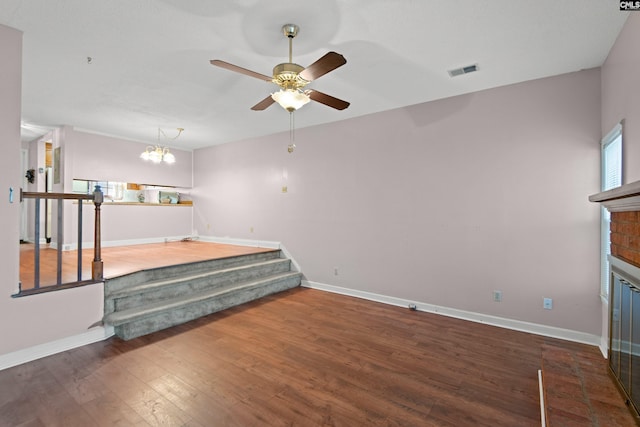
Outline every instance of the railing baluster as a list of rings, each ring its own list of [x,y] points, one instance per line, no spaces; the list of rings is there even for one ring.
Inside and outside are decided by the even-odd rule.
[[[101,205],[103,202],[103,194],[99,185],[95,186],[93,201],[95,208],[94,233],[94,259],[92,265],[92,279],[96,281],[101,281],[103,278],[103,263],[101,259]]]
[[[58,285],[62,284],[62,263],[63,229],[63,199],[58,199],[57,202],[57,275],[56,284]]]
[[[38,289],[40,284],[40,202],[41,198],[37,197],[35,199],[35,211],[34,240],[35,238],[34,247],[34,288]]]
[[[83,218],[83,201],[79,199],[78,204],[78,228],[77,259],[77,281],[82,281],[82,240]]]

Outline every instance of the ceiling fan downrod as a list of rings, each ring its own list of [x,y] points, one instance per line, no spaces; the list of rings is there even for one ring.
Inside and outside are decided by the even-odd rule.
[[[299,29],[298,25],[292,24],[285,24],[282,28],[283,33],[289,40],[289,63],[292,63],[292,46],[293,38],[295,38],[298,33]]]

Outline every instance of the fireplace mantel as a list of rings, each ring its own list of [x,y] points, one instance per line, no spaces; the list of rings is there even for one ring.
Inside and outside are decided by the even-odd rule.
[[[640,180],[632,183],[626,184],[608,191],[602,192],[589,196],[589,201],[600,203],[604,206],[611,212],[640,211]]]

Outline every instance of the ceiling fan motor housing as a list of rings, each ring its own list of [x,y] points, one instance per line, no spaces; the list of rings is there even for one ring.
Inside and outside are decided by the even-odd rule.
[[[275,66],[273,70],[273,82],[282,88],[286,90],[288,89],[295,90],[302,88],[310,82],[299,76],[299,73],[303,71],[305,67],[292,63],[282,63]]]
[[[297,25],[293,24],[284,24],[282,28],[283,33],[286,37],[290,38],[294,38],[298,34],[299,28]]]

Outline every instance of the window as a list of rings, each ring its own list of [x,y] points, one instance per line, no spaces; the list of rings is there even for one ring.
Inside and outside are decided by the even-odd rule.
[[[618,187],[622,184],[622,125],[620,123],[601,140],[601,190],[606,191]],[[610,212],[601,206],[601,296],[607,297],[609,292],[609,284],[610,276],[609,263],[607,258],[610,253]]]

